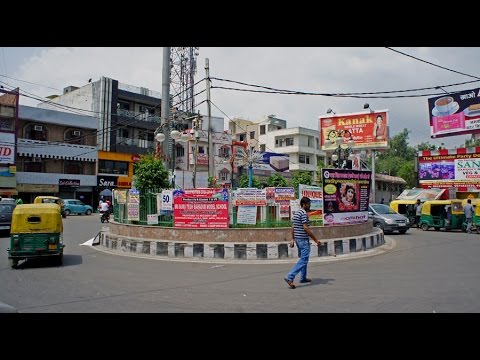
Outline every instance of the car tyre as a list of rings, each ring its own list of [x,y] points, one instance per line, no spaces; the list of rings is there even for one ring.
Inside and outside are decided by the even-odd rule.
[[[380,230],[384,231],[384,226],[380,223],[377,222],[374,226],[377,228],[382,229]]]
[[[87,209],[85,213],[87,215],[91,215],[92,211],[89,209]]]

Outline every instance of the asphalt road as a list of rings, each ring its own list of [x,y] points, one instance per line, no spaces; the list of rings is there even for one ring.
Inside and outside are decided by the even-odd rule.
[[[63,267],[39,262],[26,263],[18,269],[9,268],[6,250],[10,241],[4,234],[0,241],[0,301],[16,308],[19,313],[262,313],[411,313],[480,312],[480,282],[477,277],[480,272],[480,235],[457,232],[441,232],[412,229],[405,235],[387,235],[397,245],[382,255],[351,259],[346,261],[310,262],[309,275],[314,281],[309,284],[299,284],[295,290],[289,289],[283,279],[293,264],[223,264],[170,261],[114,255],[99,251],[94,247],[79,245],[95,236],[102,227],[98,213],[90,216],[70,216],[64,220],[64,238],[66,244]]]

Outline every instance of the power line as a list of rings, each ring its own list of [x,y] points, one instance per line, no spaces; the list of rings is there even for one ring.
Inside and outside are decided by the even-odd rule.
[[[391,48],[390,47],[386,47],[386,49],[396,52],[400,54],[414,59],[428,64],[442,69],[456,73],[462,75],[475,78],[476,79],[480,79],[480,77],[479,77],[465,73],[455,70],[436,64],[433,63],[419,58],[402,52]]]

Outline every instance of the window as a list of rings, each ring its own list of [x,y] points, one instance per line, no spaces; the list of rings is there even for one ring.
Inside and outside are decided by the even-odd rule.
[[[198,149],[198,153],[203,154],[205,153],[205,147],[203,146],[199,146]]]
[[[307,137],[307,147],[312,147],[312,139],[311,137]]]
[[[266,126],[265,125],[261,125],[260,128],[260,135],[264,135],[266,133],[265,128],[266,130]]]
[[[182,157],[186,156],[185,155],[185,151],[183,146],[176,146],[176,156],[177,158]]]
[[[128,129],[119,129],[118,132],[118,137],[123,138],[127,138],[129,137],[129,133]]]
[[[99,173],[110,174],[128,175],[128,164],[129,163],[120,161],[104,160],[99,160],[98,164],[99,168]]]
[[[230,154],[230,148],[226,146],[224,146],[219,149],[219,156],[222,157],[228,157]]]
[[[75,130],[67,130],[64,135],[64,140],[69,143],[72,144],[82,145],[84,143],[84,139],[82,137],[82,132],[79,130],[73,129]]]
[[[23,163],[23,171],[28,172],[43,172],[43,166],[41,166],[45,163],[42,163],[40,158],[36,158],[30,157],[31,158],[26,158]]]
[[[15,119],[11,118],[0,117],[0,130],[5,131],[12,131],[14,130],[13,123],[14,125],[14,120]]]
[[[46,127],[46,126],[39,124],[30,124],[26,126],[25,131],[25,138],[27,139],[36,140],[47,141],[48,137],[48,131]]]
[[[261,144],[260,146],[260,150],[261,152],[265,152],[266,150],[266,145],[265,144]]]
[[[299,157],[299,163],[308,164],[310,164],[310,156],[308,155],[300,154]]]
[[[250,139],[255,139],[255,131],[251,131],[250,134]]]
[[[228,179],[229,172],[227,171],[223,171],[223,169],[220,173],[220,180],[223,181],[227,181]]]
[[[292,138],[287,138],[285,139],[286,145],[287,146],[293,146],[294,144],[294,139]]]
[[[130,110],[130,104],[127,102],[119,101],[117,104],[117,108],[121,110],[126,110],[126,111]]]
[[[246,139],[246,134],[240,134],[239,137],[239,141],[245,141]]]
[[[66,161],[65,164],[64,169],[64,173],[67,174],[83,174],[83,168],[81,162],[77,161]]]

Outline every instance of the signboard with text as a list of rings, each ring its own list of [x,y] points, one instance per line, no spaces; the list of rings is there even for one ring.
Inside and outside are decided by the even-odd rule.
[[[343,146],[346,146],[348,141],[353,140],[354,144],[353,148],[358,149],[363,149],[372,148],[376,149],[383,148],[388,148],[388,110],[383,110],[379,111],[343,114],[331,116],[320,116],[320,132],[321,150],[335,150],[338,146],[335,140],[340,137],[343,139]]]
[[[480,88],[452,93],[447,93],[440,96],[434,97],[428,99],[428,108],[430,121],[431,137],[436,138],[457,135],[476,133],[480,131]]]

